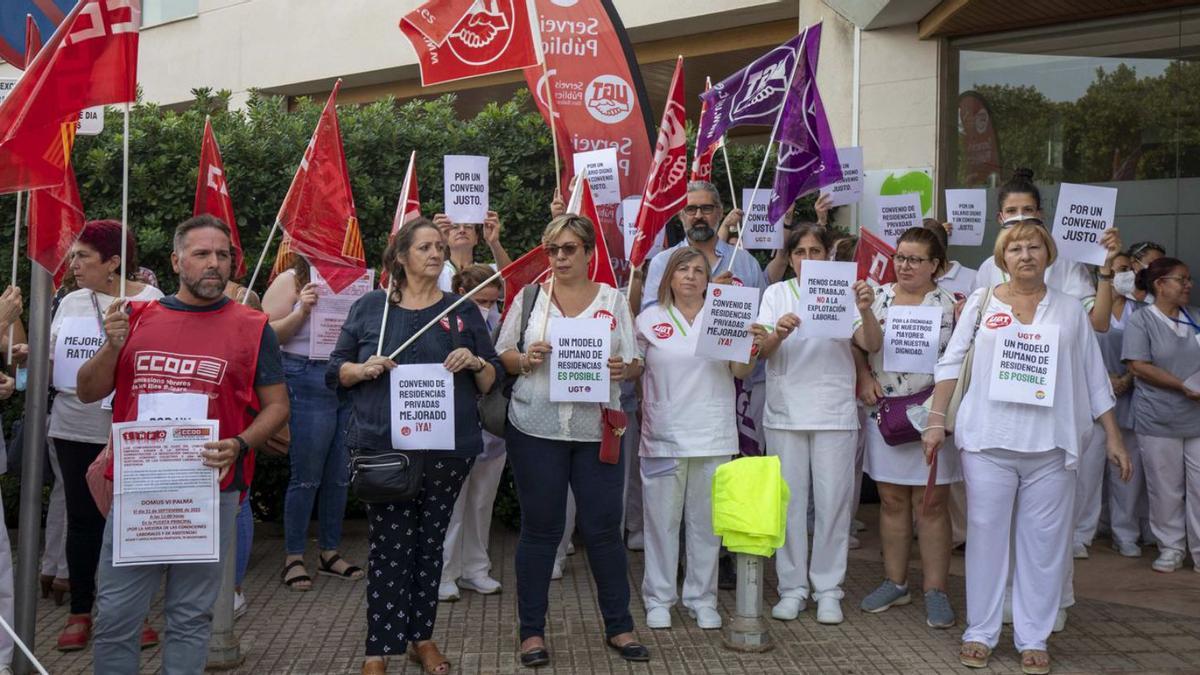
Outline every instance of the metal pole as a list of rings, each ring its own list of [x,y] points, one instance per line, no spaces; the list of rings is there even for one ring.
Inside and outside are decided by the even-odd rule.
[[[213,622],[208,651],[206,670],[227,670],[235,668],[243,663],[244,657],[240,650],[240,642],[234,630],[233,602],[235,589],[236,555],[237,537],[234,524],[235,535],[231,537],[228,549],[223,552],[221,557],[222,571],[222,586],[213,610]]]
[[[723,645],[730,650],[744,652],[763,652],[774,648],[762,617],[763,601],[763,582],[765,558],[749,554],[737,553],[737,582],[735,612],[723,638]]]
[[[26,644],[34,644],[37,606],[37,585],[41,544],[41,520],[43,465],[45,455],[49,368],[49,335],[52,280],[49,272],[36,263],[32,268],[30,307],[28,382],[25,401],[24,436],[19,519],[17,571],[15,581],[15,616],[16,630]],[[31,672],[31,663],[18,652],[14,664],[17,675],[26,675]]]

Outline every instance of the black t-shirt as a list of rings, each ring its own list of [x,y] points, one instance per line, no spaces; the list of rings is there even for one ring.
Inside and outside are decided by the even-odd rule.
[[[269,322],[264,325],[258,353],[254,386],[264,386],[284,383],[285,379],[279,342]],[[217,302],[210,305],[200,306],[189,305],[180,301],[176,295],[161,297],[158,302],[169,309],[196,313],[215,311],[223,307],[231,300],[227,297],[223,297]]]

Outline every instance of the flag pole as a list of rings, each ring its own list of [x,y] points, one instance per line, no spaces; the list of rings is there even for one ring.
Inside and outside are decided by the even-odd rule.
[[[123,157],[122,202],[121,216],[122,230],[120,246],[121,260],[120,264],[119,297],[124,298],[126,294],[127,262],[128,216],[129,180],[130,148],[130,123],[131,103],[126,101],[124,110]]]
[[[547,93],[547,106],[549,114],[553,151],[556,180],[556,190],[561,186],[561,172],[556,130],[555,113],[553,103],[553,90],[547,67],[543,57],[541,64],[546,85]]]
[[[390,303],[390,299],[394,286],[394,279],[389,277],[388,285],[386,292],[384,305],[380,327],[380,331],[376,354],[378,356],[382,356],[386,325]]]
[[[18,282],[18,271],[20,236],[22,221],[22,192],[16,192],[16,209],[10,282],[10,286],[16,286]],[[11,367],[13,359],[13,343],[15,332],[15,323],[10,325],[8,332],[8,341],[6,365]]]
[[[548,292],[548,298],[546,303],[546,307],[541,326],[540,333],[540,341],[545,341],[550,317],[550,309],[553,302],[553,295],[555,279],[555,275],[551,275]]]
[[[423,334],[445,317],[457,307],[469,299],[476,293],[489,285],[502,276],[503,270],[498,271],[465,294],[435,317],[432,319],[389,355],[388,358],[394,360],[397,355],[413,343]]]
[[[725,140],[723,137],[721,146],[721,150],[727,174],[727,177],[731,192],[731,202],[734,209],[738,209],[736,192],[729,161],[725,145]],[[739,240],[741,238],[739,234]]]
[[[256,264],[253,272],[246,287],[247,289],[246,296],[243,300],[243,305],[253,288],[265,257],[269,249],[274,236],[278,229],[280,223],[277,217],[269,233],[261,254]]]

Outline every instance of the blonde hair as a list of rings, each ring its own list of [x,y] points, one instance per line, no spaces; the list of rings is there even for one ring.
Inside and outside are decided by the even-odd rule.
[[[671,286],[671,281],[676,270],[697,257],[701,259],[704,265],[706,278],[711,278],[712,274],[711,266],[707,258],[699,249],[687,246],[673,252],[666,263],[658,290],[657,299],[658,303],[665,308],[674,305],[674,298]]]
[[[995,243],[993,254],[996,267],[1004,273],[1010,273],[1004,260],[1004,252],[1010,242],[1038,239],[1046,247],[1048,256],[1047,261],[1047,268],[1057,259],[1057,248],[1053,239],[1043,225],[1030,222],[1020,222],[1001,231]]]
[[[596,237],[594,224],[588,218],[574,214],[563,214],[554,218],[547,224],[542,237],[542,243],[547,244],[559,236],[564,230],[572,233],[582,240],[585,250],[589,251],[595,249]]]

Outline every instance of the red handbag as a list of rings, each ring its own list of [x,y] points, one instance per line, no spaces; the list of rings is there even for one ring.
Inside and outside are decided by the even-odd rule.
[[[620,460],[621,444],[622,437],[627,427],[627,415],[623,411],[610,409],[602,407],[601,427],[602,435],[599,456],[599,461],[608,464],[618,464]]]

